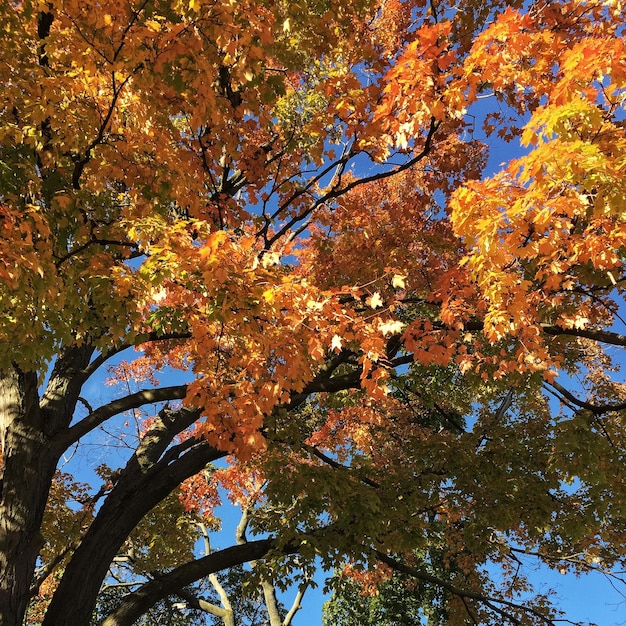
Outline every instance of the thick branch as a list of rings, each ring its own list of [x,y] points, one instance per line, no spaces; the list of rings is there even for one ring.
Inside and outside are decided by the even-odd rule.
[[[264,539],[250,542],[240,545],[235,545],[179,567],[145,584],[137,591],[128,595],[117,609],[103,622],[103,626],[130,626],[153,605],[161,599],[172,594],[178,595],[178,591],[196,581],[224,569],[230,568],[247,562],[264,558],[276,546],[274,539]],[[290,544],[281,550],[285,554],[297,552],[297,544]]]
[[[186,394],[186,385],[176,386],[142,390],[111,402],[95,410],[82,420],[59,435],[57,441],[64,449],[112,417],[129,410],[149,404],[183,399]]]
[[[275,538],[270,538],[243,543],[215,552],[194,561],[185,564],[147,583],[134,593],[128,595],[117,609],[103,622],[102,626],[130,626],[158,601],[172,594],[178,595],[178,591],[194,582],[219,571],[265,558],[271,552],[275,554],[288,555],[297,553],[302,542],[318,535],[326,536],[331,529],[332,525],[307,533],[302,533],[286,544],[278,545]]]
[[[60,354],[56,361],[40,402],[41,411],[46,417],[45,429],[51,435],[64,431],[70,423],[83,385],[86,380],[84,370],[95,349],[87,343],[79,346],[69,346]]]
[[[604,330],[588,328],[583,329],[577,328],[566,328],[559,326],[547,324],[541,324],[541,328],[545,334],[552,336],[564,336],[585,338],[607,344],[626,347],[626,336],[615,332]],[[464,330],[472,332],[482,331],[484,328],[484,323],[479,320],[474,320],[467,322],[464,326]],[[409,303],[408,298],[405,302]]]
[[[592,329],[564,328],[558,326],[542,325],[542,329],[546,334],[554,336],[562,335],[586,338],[608,344],[622,346],[626,347],[626,335],[621,334],[609,331]]]
[[[204,442],[196,442],[190,449],[188,440],[168,449],[177,433],[181,432],[197,418],[197,412],[186,409],[171,411],[164,409],[159,414],[153,426],[141,441],[137,450],[120,473],[115,484],[68,564],[61,581],[49,606],[44,622],[45,626],[71,626],[88,623],[91,608],[97,596],[99,587],[109,565],[129,535],[143,517],[177,487],[181,482],[205,468],[207,464],[225,456],[225,452],[216,449]]]

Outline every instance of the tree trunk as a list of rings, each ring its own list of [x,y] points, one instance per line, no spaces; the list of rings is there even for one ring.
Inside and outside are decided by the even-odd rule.
[[[0,432],[3,461],[0,488],[0,623],[4,626],[21,626],[29,599],[29,588],[32,580],[38,554],[43,544],[40,528],[49,489],[56,466],[56,459],[50,448],[49,439],[45,433],[44,417],[39,407],[36,373],[13,370],[0,372]]]

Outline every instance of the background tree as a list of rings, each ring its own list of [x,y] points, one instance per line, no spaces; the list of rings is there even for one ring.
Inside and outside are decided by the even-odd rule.
[[[392,578],[380,584],[373,595],[364,590],[361,585],[347,578],[342,578],[333,591],[332,597],[324,605],[322,622],[326,626],[354,626],[358,624],[369,626],[411,626],[421,624],[432,624],[445,623],[445,612],[439,611],[434,598],[422,593],[419,589],[412,588],[413,581],[404,580],[395,574]],[[428,611],[431,620],[423,612]]]
[[[516,565],[520,551],[554,568],[578,570],[623,568],[625,386],[619,377],[626,241],[624,177],[624,8],[615,0],[454,0],[317,0],[309,2],[134,0],[122,1],[35,0],[1,3],[0,96],[0,435],[2,458],[0,502],[0,623],[21,626],[31,596],[47,594],[39,616],[44,626],[88,625],[112,564],[141,538],[146,579],[103,620],[105,626],[131,624],[165,599],[224,569],[253,561],[260,583],[308,581],[317,556],[329,571],[348,561],[376,572],[384,566],[447,592],[448,623],[550,623],[557,614],[542,595],[533,595]],[[153,516],[179,518],[173,494],[195,515],[213,516],[219,486],[238,502],[255,495],[246,540],[196,559],[190,554],[188,529],[180,528],[181,550],[159,541]],[[74,503],[67,503],[80,478],[55,474],[71,453],[102,444],[102,429],[120,429],[124,444],[105,475]],[[489,144],[520,138],[525,152],[492,176],[484,176]],[[441,545],[443,567],[434,575],[409,558]],[[104,398],[98,388],[108,365],[122,393]],[[57,518],[71,529],[64,543],[49,521]],[[504,573],[498,587],[489,578],[497,567]],[[228,456],[218,473],[207,470]]]

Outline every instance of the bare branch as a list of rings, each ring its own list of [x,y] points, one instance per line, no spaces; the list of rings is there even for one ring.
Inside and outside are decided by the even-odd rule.
[[[599,405],[597,405],[581,400],[568,390],[557,382],[555,381],[550,383],[546,382],[544,386],[555,389],[559,394],[580,409],[588,410],[595,415],[600,415],[609,412],[625,410],[626,408],[626,403]]]
[[[302,608],[301,603],[303,598],[311,582],[307,579],[304,583],[298,590],[291,607],[284,619],[281,626],[291,626],[291,622],[298,611]]]
[[[183,399],[186,394],[186,385],[176,386],[142,390],[111,402],[93,411],[86,417],[59,435],[56,439],[56,443],[64,449],[112,417],[129,410],[149,404]]]

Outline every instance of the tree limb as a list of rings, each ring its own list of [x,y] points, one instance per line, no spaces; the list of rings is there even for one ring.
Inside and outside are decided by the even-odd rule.
[[[263,539],[249,542],[245,544],[232,546],[183,565],[145,584],[138,590],[128,595],[122,602],[118,608],[105,619],[102,626],[130,626],[152,606],[162,598],[172,594],[178,594],[179,590],[198,580],[218,571],[236,566],[250,561],[264,558],[271,550],[276,548],[275,539]],[[297,552],[298,545],[294,542],[281,549],[282,554]]]
[[[303,585],[299,588],[291,607],[287,614],[282,622],[282,626],[291,626],[291,622],[298,611],[302,608],[301,603],[303,598],[311,582],[307,579]]]
[[[557,382],[555,381],[550,383],[546,382],[545,385],[554,389],[565,398],[578,407],[589,411],[595,415],[600,415],[609,412],[625,410],[626,408],[626,403],[600,405],[596,405],[579,399],[571,392]]]
[[[535,609],[503,598],[495,598],[481,593],[463,589],[456,586],[451,583],[426,572],[406,565],[380,551],[376,550],[374,553],[377,559],[394,570],[422,581],[431,583],[440,587],[459,598],[475,600],[484,604],[496,612],[502,617],[515,624],[521,623],[516,617],[498,605],[502,605],[516,610],[525,612],[532,615],[548,626],[554,626],[556,622]]]
[[[129,410],[149,404],[174,400],[180,400],[185,397],[187,388],[185,384],[177,386],[165,387],[153,389],[145,389],[113,401],[93,411],[89,415],[58,435],[55,443],[66,448],[97,427],[112,417]]]
[[[592,329],[565,328],[551,325],[542,325],[542,329],[547,335],[558,336],[560,335],[586,338],[608,344],[622,346],[626,347],[626,335],[604,330]]]
[[[224,626],[235,626],[234,617],[232,609],[225,609],[209,602],[201,598],[196,597],[188,591],[183,589],[176,591],[175,595],[185,600],[190,608],[198,609],[221,618],[224,622]]]
[[[118,345],[97,356],[84,370],[85,378],[88,378],[108,360],[120,353],[126,350],[146,343],[150,343],[158,341],[164,341],[188,339],[192,336],[190,332],[167,333],[160,333],[152,332],[147,335],[141,335],[136,342],[124,343]]]

